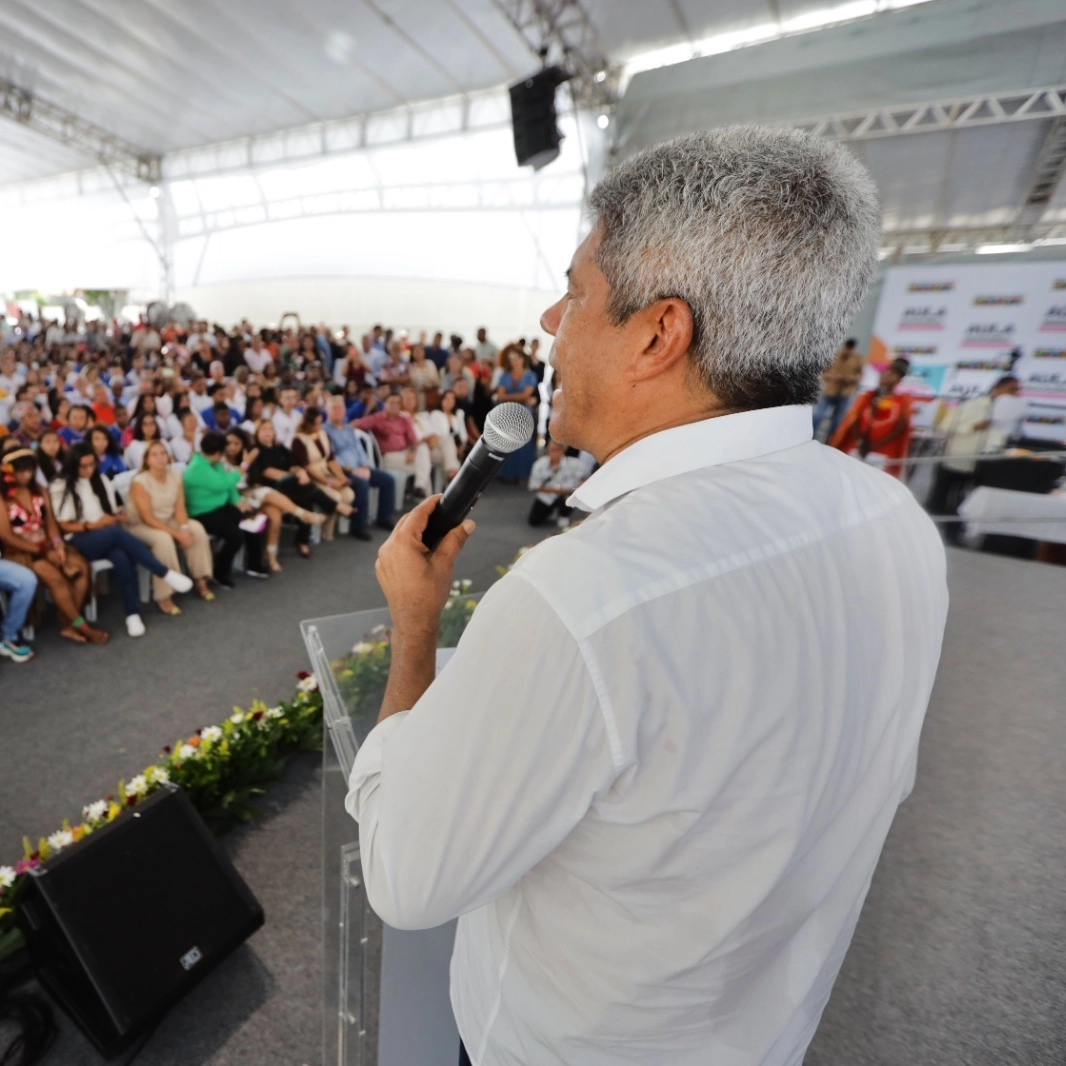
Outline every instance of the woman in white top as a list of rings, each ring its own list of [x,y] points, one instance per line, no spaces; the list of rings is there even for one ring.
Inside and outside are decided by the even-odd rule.
[[[447,421],[450,433],[456,449],[457,460],[462,461],[469,447],[470,442],[465,413],[458,407],[456,392],[451,389],[447,389],[441,394],[440,405],[440,412]]]
[[[417,411],[417,394],[413,388],[405,388],[401,394],[403,409],[412,420],[420,440],[426,444],[430,452],[432,465],[442,471],[446,483],[452,479],[458,471],[459,465],[456,446],[451,434],[451,426],[447,417],[440,410],[424,411]]]
[[[423,344],[417,343],[411,348],[411,361],[408,372],[408,386],[416,391],[417,399],[417,408],[420,412],[435,406],[440,386],[440,376],[436,365],[427,359]]]
[[[133,438],[127,446],[123,455],[123,460],[128,470],[136,471],[141,469],[145,452],[147,445],[153,441],[162,441],[159,416],[153,413],[145,412],[138,417],[133,427]]]
[[[121,525],[126,514],[118,505],[109,481],[98,473],[96,455],[91,446],[82,442],[72,448],[64,469],[64,477],[53,484],[51,492],[55,515],[66,538],[87,560],[94,561],[106,559],[111,562],[125,609],[127,630],[131,638],[144,635],[145,627],[140,615],[136,566],[141,565],[179,592],[188,592],[194,584],[189,577],[168,567],[157,559],[148,548]]]
[[[203,428],[198,415],[192,410],[187,410],[181,417],[180,435],[170,439],[169,446],[174,461],[188,465],[192,457],[199,449]]]

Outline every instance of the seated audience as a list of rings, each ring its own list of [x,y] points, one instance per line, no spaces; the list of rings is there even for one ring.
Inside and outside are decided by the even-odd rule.
[[[510,345],[507,351],[509,368],[500,375],[495,394],[495,403],[516,402],[529,408],[534,416],[539,403],[536,376],[528,367],[525,355],[517,345]],[[532,439],[525,445],[510,454],[502,465],[498,477],[505,481],[527,481],[536,455],[536,432]]]
[[[73,403],[68,413],[68,424],[58,430],[60,436],[64,443],[68,446],[78,443],[82,440],[90,425],[92,413],[91,409],[83,404]]]
[[[382,529],[392,529],[394,525],[395,482],[391,474],[372,466],[363,446],[346,417],[344,397],[332,396],[327,405],[328,420],[325,427],[335,458],[355,495],[356,512],[351,525],[352,535],[359,539],[369,540],[369,491],[372,486],[378,490],[378,502],[376,524]]]
[[[350,517],[354,512],[352,505],[355,495],[333,452],[329,439],[323,429],[323,416],[320,408],[308,406],[303,415],[292,445],[294,463],[305,469],[316,486],[336,503],[338,513]]]
[[[174,461],[187,465],[193,456],[199,449],[202,432],[200,421],[194,410],[186,410],[182,415],[180,421],[180,435],[170,438],[169,445]]]
[[[18,447],[5,451],[0,458],[0,473],[3,479],[3,504],[0,508],[0,545],[6,562],[29,568],[50,593],[61,622],[60,635],[78,644],[107,642],[107,634],[87,623],[82,614],[82,608],[88,597],[90,578],[90,564],[77,550],[65,544],[48,497],[38,483],[36,458],[31,450]],[[10,635],[5,625],[5,636]]]
[[[408,372],[408,387],[414,391],[416,399],[416,409],[421,412],[438,406],[441,383],[439,372],[435,364],[427,359],[423,344],[417,343],[411,348],[411,359]]]
[[[192,458],[183,475],[187,511],[191,517],[198,519],[210,536],[218,536],[223,543],[214,556],[213,571],[216,582],[224,588],[233,589],[232,563],[243,543],[246,555],[246,572],[250,577],[264,578],[268,576],[263,563],[263,534],[242,530],[241,523],[255,510],[251,504],[243,500],[237,487],[241,479],[240,471],[226,470],[222,463],[226,437],[219,433],[209,432],[204,435],[199,451]]]
[[[291,448],[298,428],[302,418],[302,412],[298,410],[299,398],[299,393],[297,389],[287,385],[281,389],[278,395],[278,407],[275,411],[272,418],[275,427],[277,438],[277,442],[286,447]]]
[[[91,427],[86,435],[87,441],[96,459],[99,473],[105,477],[113,477],[117,474],[125,472],[127,468],[123,461],[119,452],[118,443],[105,425],[98,424]]]
[[[467,414],[458,406],[456,394],[454,389],[447,389],[441,394],[440,411],[447,423],[449,433],[455,447],[457,460],[460,464],[467,454],[470,443],[470,438],[467,423]]]
[[[417,408],[417,394],[409,387],[401,391],[401,399],[404,412],[412,421],[421,442],[429,449],[432,466],[442,473],[444,485],[458,472],[459,463],[447,418],[438,410],[420,412]]]
[[[188,515],[185,505],[183,481],[180,473],[170,467],[170,457],[161,441],[149,440],[145,445],[140,471],[132,481],[129,494],[131,523],[128,531],[149,547],[155,557],[171,571],[180,571],[178,548],[182,550],[198,593],[204,600],[211,601],[215,598],[208,583],[212,575],[212,559],[208,535],[202,524]],[[174,616],[182,613],[173,601],[171,585],[160,577],[153,577],[153,596],[158,607],[165,614]]]
[[[206,429],[224,433],[234,426],[239,425],[240,417],[235,408],[231,407],[224,399],[217,399],[212,405],[200,413]]]
[[[322,524],[336,509],[336,502],[318,487],[304,468],[295,466],[291,450],[276,442],[276,431],[272,421],[264,420],[257,425],[250,459],[247,466],[247,482],[252,488],[260,486],[268,490],[268,500],[279,494],[286,499],[288,506],[283,508],[276,500],[274,505],[279,513],[278,524],[269,526],[267,544],[268,564],[273,571],[280,572],[282,568],[278,562],[277,555],[281,527],[280,512],[293,513],[300,521],[296,534],[297,551],[303,558],[310,558],[310,531],[312,526]],[[312,509],[317,506],[322,513],[316,513]]]
[[[44,429],[40,411],[36,404],[29,399],[21,404],[18,425],[11,435],[23,445],[27,447],[34,447]]]
[[[0,655],[17,663],[26,663],[34,658],[34,651],[21,641],[21,633],[36,593],[38,580],[30,568],[2,557],[3,543],[0,534],[0,591],[7,597],[6,606],[0,622]]]
[[[565,502],[585,479],[585,467],[580,459],[567,456],[565,446],[552,439],[548,439],[547,454],[535,461],[529,480],[529,489],[536,494],[528,517],[529,525],[536,527],[542,525],[555,516],[562,528],[569,524],[573,510]]]
[[[385,405],[385,411],[360,418],[353,423],[356,427],[371,432],[377,441],[380,448],[385,470],[413,477],[416,496],[426,497],[431,491],[431,462],[429,450],[420,441],[413,424],[403,411],[401,397],[397,394],[390,394]]]
[[[142,469],[144,455],[148,444],[157,441],[162,443],[162,438],[158,415],[147,411],[139,416],[133,427],[132,437],[125,450],[123,457],[123,462],[128,470],[138,471]],[[164,446],[169,460],[169,450]]]
[[[45,487],[60,476],[66,455],[66,449],[58,433],[52,429],[46,429],[39,439],[36,452],[38,465],[39,479]]]
[[[174,591],[187,592],[192,588],[192,581],[185,575],[159,561],[144,544],[123,527],[125,512],[117,503],[110,482],[98,471],[96,455],[90,444],[82,443],[72,448],[65,467],[63,478],[52,485],[51,492],[57,520],[70,543],[90,562],[105,559],[111,562],[125,611],[127,632],[133,638],[144,636],[145,628],[139,609],[139,590],[136,568],[138,564],[165,581]]]

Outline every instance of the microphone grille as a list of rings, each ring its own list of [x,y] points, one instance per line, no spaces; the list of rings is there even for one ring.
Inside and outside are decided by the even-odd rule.
[[[494,407],[487,415],[484,430],[484,437],[487,445],[494,451],[505,454],[515,451],[530,441],[535,431],[534,419],[528,407],[515,402],[506,402]]]

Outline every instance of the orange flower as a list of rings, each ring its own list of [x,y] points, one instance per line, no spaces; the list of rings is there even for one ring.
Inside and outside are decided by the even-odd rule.
[[[201,738],[195,735],[190,737],[188,741],[189,745],[195,748],[199,747],[201,743]]]

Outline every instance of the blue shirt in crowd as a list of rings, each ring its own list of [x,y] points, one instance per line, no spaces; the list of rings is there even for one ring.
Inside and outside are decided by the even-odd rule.
[[[332,446],[337,460],[344,469],[352,469],[371,465],[362,444],[351,425],[346,424],[342,426],[337,426],[331,422],[326,422],[324,427]]]

